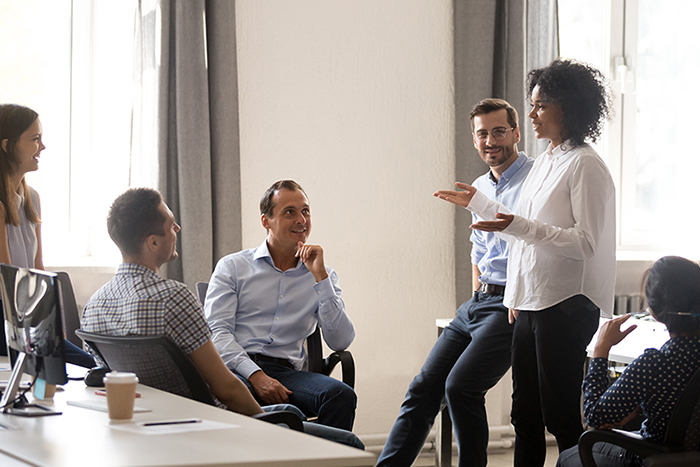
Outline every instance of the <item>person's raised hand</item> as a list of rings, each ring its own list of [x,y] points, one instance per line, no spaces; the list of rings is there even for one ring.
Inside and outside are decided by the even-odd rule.
[[[607,321],[600,328],[594,351],[593,357],[598,357],[607,358],[612,347],[620,342],[638,326],[636,325],[632,325],[623,331],[620,327],[631,317],[630,313]]]
[[[465,191],[440,190],[434,193],[433,196],[461,207],[466,208],[477,191],[474,187],[461,182],[456,182],[455,185]]]
[[[514,219],[514,215],[510,214],[501,213],[497,213],[496,216],[497,220],[487,221],[480,221],[471,225],[472,229],[490,232],[499,232],[504,230],[511,224]]]
[[[295,256],[299,258],[306,266],[309,271],[313,274],[317,283],[328,277],[324,261],[323,250],[321,246],[317,245],[310,245],[298,242]]]

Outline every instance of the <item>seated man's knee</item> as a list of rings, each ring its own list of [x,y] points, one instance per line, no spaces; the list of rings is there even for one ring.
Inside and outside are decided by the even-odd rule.
[[[342,400],[344,404],[352,405],[352,407],[356,407],[357,403],[357,396],[353,388],[339,381],[339,384],[335,384],[334,391],[337,395],[335,397],[340,400]]]

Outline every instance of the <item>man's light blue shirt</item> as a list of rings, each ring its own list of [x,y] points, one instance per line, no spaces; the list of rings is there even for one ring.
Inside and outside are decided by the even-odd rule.
[[[314,330],[317,324],[322,330],[323,338],[332,350],[344,350],[351,344],[355,335],[354,326],[346,312],[336,271],[326,266],[329,278],[317,283],[313,275],[300,260],[295,268],[282,271],[274,266],[266,240],[259,247],[228,255],[219,261],[210,280],[205,301],[204,311],[213,334],[212,340],[227,366],[245,378],[261,369],[248,357],[247,353],[287,359],[300,371],[306,358],[302,343]]]
[[[470,239],[472,243],[472,250],[471,255],[472,263],[477,265],[481,273],[478,281],[484,283],[505,286],[506,280],[508,249],[508,242],[491,232],[473,230]],[[483,193],[488,198],[499,202],[514,211],[517,206],[521,188],[534,163],[534,159],[528,157],[521,150],[516,160],[501,176],[496,183],[490,171],[475,180],[473,186]],[[473,223],[483,220],[473,213]]]

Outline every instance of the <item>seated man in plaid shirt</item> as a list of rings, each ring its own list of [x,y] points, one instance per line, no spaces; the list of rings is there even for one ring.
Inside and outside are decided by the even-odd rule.
[[[108,335],[142,335],[149,336],[166,335],[187,353],[206,381],[215,397],[230,410],[249,415],[263,412],[244,383],[227,368],[211,341],[211,333],[199,302],[185,284],[157,276],[160,266],[177,258],[176,241],[180,227],[158,191],[147,188],[129,189],[113,202],[108,217],[108,229],[110,236],[120,249],[123,259],[114,278],[92,296],[83,313],[81,327],[85,331]],[[356,436],[349,432],[318,425],[305,423],[305,432],[361,448],[362,444]]]

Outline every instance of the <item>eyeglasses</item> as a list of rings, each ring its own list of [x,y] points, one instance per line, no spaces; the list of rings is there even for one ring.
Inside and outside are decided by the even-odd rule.
[[[504,139],[506,136],[508,131],[513,130],[515,128],[496,127],[490,131],[490,132],[494,139],[499,141]],[[475,133],[475,137],[479,140],[484,141],[488,139],[489,131],[484,129],[479,130]]]

